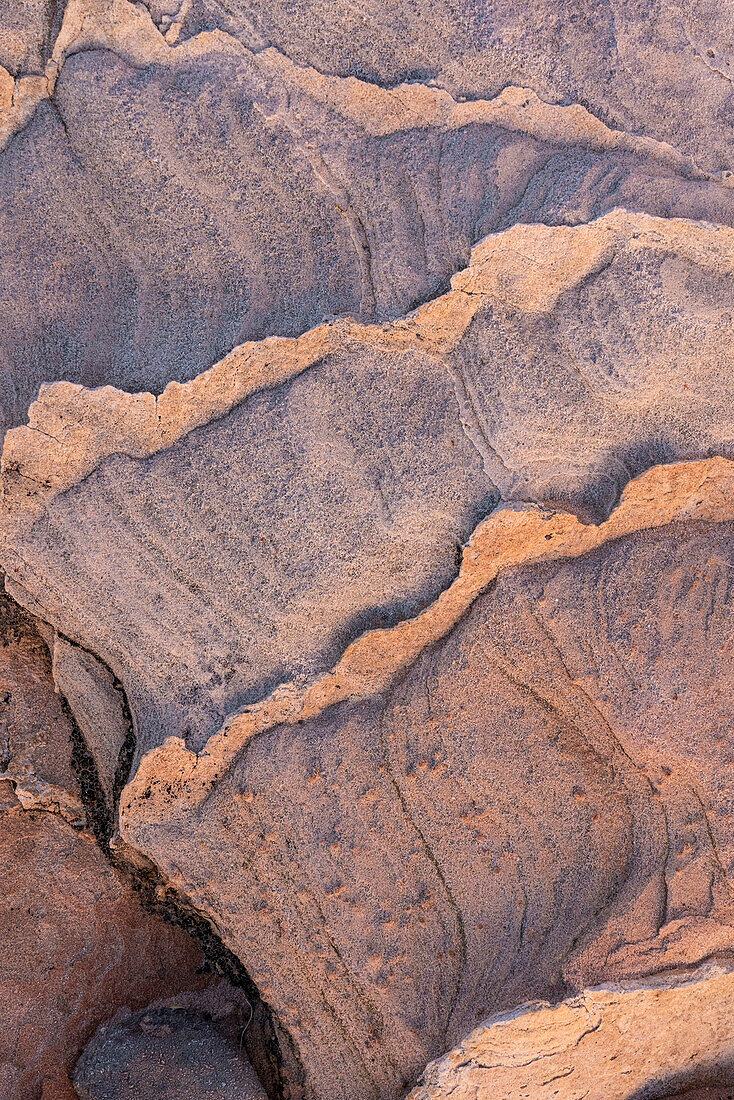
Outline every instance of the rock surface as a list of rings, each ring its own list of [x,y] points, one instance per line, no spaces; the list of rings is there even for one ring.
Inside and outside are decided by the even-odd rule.
[[[42,73],[46,62],[50,56],[54,41],[60,30],[64,4],[62,0],[0,0],[0,65],[16,76]]]
[[[732,121],[730,116],[732,16],[730,10],[708,0],[678,0],[651,19],[649,8],[632,0],[612,0],[602,5],[575,0],[561,10],[549,0],[533,0],[520,11],[513,0],[442,1],[438,3],[395,1],[388,8],[372,0],[343,5],[334,0],[309,0],[293,7],[256,0],[192,0],[183,23],[182,34],[219,26],[256,48],[271,44],[300,63],[325,72],[356,76],[387,86],[406,80],[435,81],[456,95],[474,98],[492,95],[510,83],[529,84],[544,98],[554,102],[581,102],[612,125],[672,142],[715,170],[732,168]]]
[[[0,1041],[0,1092],[5,1100],[75,1100],[70,1080],[76,1058],[97,1026],[122,1006],[140,1007],[157,998],[179,995],[196,1004],[204,996],[233,1001],[229,1013],[242,1012],[243,993],[203,972],[204,959],[198,946],[187,934],[144,909],[129,882],[111,866],[89,828],[101,822],[90,800],[97,792],[96,776],[78,729],[55,691],[50,655],[32,620],[5,596],[0,601],[0,730],[3,740],[0,774],[0,852],[3,870],[0,894],[0,965],[5,1023]]]
[[[608,524],[588,529],[570,516],[565,531],[543,514],[502,510],[480,527],[465,565],[491,586],[506,525],[514,553],[577,559],[504,572],[483,595],[481,579],[456,599],[437,643],[429,612],[413,622],[420,639],[407,666],[391,662],[402,628],[374,638],[373,670],[385,656],[387,690],[357,689],[340,704],[315,692],[298,706],[274,698],[257,723],[256,708],[234,721],[197,757],[172,739],[145,758],[122,803],[123,836],[146,853],[214,924],[254,978],[294,1046],[307,1097],[399,1096],[428,1059],[452,1044],[492,1009],[610,977],[632,977],[732,952],[734,933],[730,871],[728,739],[715,733],[731,723],[731,525],[694,520],[707,494],[704,462],[664,479],[652,474],[633,485]],[[722,498],[706,503],[722,517],[734,507],[730,463],[708,482],[716,493],[730,478]],[[531,523],[541,527],[532,553]],[[706,706],[691,685],[700,683]]]
[[[465,1044],[429,1070],[415,1096],[612,1096],[632,1100],[729,1094],[728,967],[734,950],[733,684],[734,384],[730,368],[734,286],[733,17],[713,0],[677,0],[655,12],[634,0],[589,1],[425,0],[0,0],[0,571],[0,743],[3,999],[9,1001],[1,1092],[15,1100],[268,1096],[273,1100],[400,1100],[434,1057]],[[501,1035],[525,1042],[529,1057],[494,1063],[477,1051]],[[203,974],[199,947],[169,921],[192,929],[224,983]],[[527,1011],[515,1007],[536,997],[559,1003]]]
[[[129,765],[126,752],[128,741],[132,734],[124,696],[119,686],[107,668],[92,654],[56,635],[51,640],[53,677],[56,689],[69,705],[91,757],[104,800],[106,813],[113,814],[120,781],[126,779],[125,770]]]
[[[87,814],[83,804],[80,777],[71,764],[75,746],[73,721],[54,689],[49,652],[31,617],[3,595],[0,599],[0,734],[3,740],[0,755],[0,777],[12,781],[17,798],[27,808],[47,809],[57,812],[75,827],[87,824]]]
[[[158,997],[205,988],[213,979],[197,973],[203,962],[200,950],[185,932],[174,928],[144,910],[130,888],[109,865],[91,834],[76,830],[57,814],[22,808],[8,781],[1,781],[0,850],[2,854],[3,882],[0,897],[0,963],[3,987],[4,1022],[0,1051],[0,1092],[9,1100],[30,1100],[55,1094],[71,1096],[69,1081],[76,1059],[95,1028],[120,1006],[139,1007]]]
[[[670,981],[650,986],[594,989],[556,1005],[533,1005],[495,1018],[473,1031],[457,1049],[428,1067],[418,1086],[406,1100],[519,1100],[526,1097],[535,1100],[576,1100],[583,1095],[588,1100],[727,1100],[734,1090],[734,1033],[731,1016],[734,981],[730,973],[716,973],[680,984]]]
[[[178,1008],[140,1012],[101,1028],[87,1047],[77,1065],[73,1081],[80,1100],[191,1100],[266,1100],[266,1096],[247,1060],[205,1017]]]
[[[98,656],[124,686],[142,750],[175,733],[199,748],[229,714],[297,675],[311,675],[333,664],[344,647],[365,628],[393,623],[427,605],[451,581],[460,548],[500,495],[575,508],[584,519],[603,519],[630,476],[664,458],[733,451],[732,387],[719,368],[728,337],[734,288],[734,231],[617,213],[578,229],[518,226],[477,246],[471,267],[453,278],[453,291],[392,326],[332,325],[314,330],[299,340],[246,345],[184,387],[173,385],[158,399],[59,385],[46,388],[31,413],[31,426],[10,433],[4,452],[5,494],[0,526],[9,591],[62,634]]]
[[[511,67],[466,103],[456,88],[412,83],[383,88],[356,59],[366,26],[302,3],[298,15],[280,5],[292,30],[315,18],[354,40],[355,63],[304,67],[271,46],[265,28],[253,39],[215,7],[206,14],[187,4],[180,42],[160,12],[120,0],[69,0],[47,67],[18,82],[0,121],[8,145],[0,162],[0,306],[7,321],[0,336],[0,369],[4,378],[0,428],[22,423],[40,384],[57,379],[160,393],[168,381],[191,379],[242,340],[299,333],[334,315],[395,317],[445,290],[451,275],[466,265],[471,245],[492,231],[526,221],[577,225],[617,207],[734,225],[734,193],[721,169],[732,166],[730,149],[699,151],[691,141],[672,142],[665,125],[647,134],[630,112],[584,109],[592,90],[575,95],[539,87]],[[679,96],[687,98],[697,83],[726,84],[688,45],[681,53]],[[435,10],[421,14],[425,35],[436,34],[442,19]],[[12,38],[13,21],[0,10],[0,24]],[[477,17],[489,32],[493,19],[487,11]],[[666,62],[681,47],[668,40]]]

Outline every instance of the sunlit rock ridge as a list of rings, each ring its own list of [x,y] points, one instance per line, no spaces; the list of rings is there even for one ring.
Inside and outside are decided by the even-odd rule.
[[[439,1],[0,0],[0,724],[1,976],[7,1023],[0,1046],[0,1093],[10,1100],[701,1100],[734,1095],[734,559],[734,16],[719,4],[682,0],[654,13],[628,0]]]

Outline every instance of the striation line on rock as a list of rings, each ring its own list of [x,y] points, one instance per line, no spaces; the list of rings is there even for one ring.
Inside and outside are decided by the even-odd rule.
[[[544,511],[533,505],[508,505],[498,508],[478,526],[464,550],[459,575],[431,606],[414,618],[387,629],[369,631],[350,645],[334,668],[309,683],[286,682],[265,699],[232,717],[219,732],[210,737],[200,755],[190,750],[180,738],[172,737],[145,755],[121,796],[120,817],[123,837],[128,816],[132,822],[141,810],[147,821],[166,820],[178,809],[186,812],[203,801],[243,747],[256,735],[278,724],[291,725],[314,717],[330,707],[347,699],[365,698],[382,692],[429,647],[447,635],[500,573],[518,566],[579,557],[611,541],[637,531],[657,528],[679,521],[720,522],[734,518],[734,462],[720,457],[655,467],[627,485],[619,504],[605,523],[587,526],[570,513]]]
[[[734,274],[734,229],[616,210],[590,223],[574,227],[519,224],[487,237],[473,248],[470,265],[451,279],[451,290],[396,321],[369,325],[346,319],[323,324],[298,337],[270,337],[236,347],[224,359],[187,383],[170,382],[158,399],[152,393],[128,393],[108,385],[92,390],[71,382],[44,384],[28,412],[29,423],[6,433],[1,460],[3,518],[0,528],[10,558],[15,554],[11,532],[14,519],[25,527],[54,497],[84,480],[105,458],[118,453],[141,459],[165,450],[192,431],[219,418],[258,391],[279,385],[314,367],[332,353],[352,346],[397,351],[418,347],[444,363],[463,336],[481,305],[488,303],[532,313],[550,313],[561,294],[603,269],[615,253],[676,248],[677,255],[707,268]],[[479,426],[467,425],[472,438]],[[493,455],[501,467],[502,455]]]

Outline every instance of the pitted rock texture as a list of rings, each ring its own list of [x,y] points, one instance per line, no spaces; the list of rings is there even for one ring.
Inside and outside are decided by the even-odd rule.
[[[727,1100],[734,1092],[734,1033],[730,1016],[734,983],[731,973],[702,973],[680,985],[673,978],[647,986],[605,987],[588,991],[557,1005],[533,1004],[490,1020],[471,1033],[454,1051],[428,1067],[419,1086],[409,1094],[408,1100],[530,1100],[577,1100],[581,1096],[593,1100]]]
[[[29,616],[4,596],[0,601],[0,733],[3,747],[0,763],[0,852],[2,856],[2,886],[0,890],[0,966],[5,1018],[0,1050],[0,1092],[5,1100],[76,1100],[70,1079],[77,1057],[95,1028],[122,1006],[140,1007],[155,998],[178,996],[195,1006],[202,1001],[222,1012],[222,1003],[234,1002],[227,1012],[242,1014],[243,993],[204,971],[204,958],[193,938],[144,909],[128,879],[112,868],[91,831],[101,820],[90,800],[101,792],[92,757],[63,700],[56,694],[48,645],[54,635],[44,629],[45,641]]]
[[[140,1012],[102,1027],[86,1048],[76,1067],[74,1082],[80,1100],[187,1100],[266,1100],[266,1096],[252,1069],[237,1047],[223,1036],[212,1022],[201,1015],[178,1009],[160,1009]]]
[[[31,426],[9,434],[4,453],[5,495],[0,524],[9,589],[20,602],[105,663],[125,688],[141,751],[175,734],[199,748],[230,713],[268,693],[280,682],[329,668],[347,644],[365,628],[392,624],[428,605],[454,576],[461,545],[501,496],[574,508],[586,521],[604,518],[630,476],[664,458],[733,451],[732,385],[720,368],[728,339],[734,278],[734,231],[617,213],[580,228],[517,227],[483,242],[448,294],[389,327],[337,324],[316,329],[299,340],[246,345],[187,386],[170,386],[160,399],[58,385],[47,388],[32,411]]]
[[[187,796],[198,780],[172,746],[150,754],[123,800],[123,831],[210,920],[247,968],[291,1039],[304,1072],[303,1096],[398,1097],[429,1058],[450,1046],[491,1010],[611,977],[628,978],[730,954],[734,942],[728,771],[732,692],[731,525],[690,520],[616,537],[572,561],[509,570],[478,597],[441,643],[429,646],[386,691],[327,707],[318,714],[256,728],[196,800]],[[639,509],[650,500],[640,482]]]
[[[711,990],[729,991],[724,974],[681,984],[694,967],[729,962],[734,951],[731,550],[734,531],[734,384],[730,367],[734,285],[733,17],[713,0],[677,0],[654,12],[633,0],[511,3],[507,0],[288,0],[0,0],[0,571],[0,757],[7,856],[9,1051],[2,1087],[16,1100],[71,1100],[73,1060],[102,1023],[75,1072],[81,1096],[258,1095],[243,1047],[272,1100],[400,1100],[434,1059],[492,1014],[538,996],[556,1001],[599,983],[659,983],[630,993],[666,1033],[647,1061],[675,1042],[672,1005],[714,1021],[693,1062],[723,1068]],[[606,999],[615,1023],[578,1036],[592,1089],[616,1080],[626,1043],[614,992]],[[194,929],[246,1019],[206,1007],[198,949],[134,900],[133,881],[149,906]],[[631,1072],[625,1100],[731,1086],[678,1068],[655,1083]],[[571,1097],[575,1067],[537,1082],[546,1054],[531,1053],[529,1087]],[[539,1010],[559,1051],[570,1006]],[[474,1069],[453,1083],[471,1095]],[[680,1024],[680,1058],[692,1035]]]
[[[300,63],[327,72],[392,85],[408,80],[435,81],[456,95],[473,99],[494,94],[510,83],[529,84],[551,102],[582,102],[610,124],[673,143],[715,170],[732,169],[732,122],[730,117],[732,16],[729,9],[708,0],[678,0],[650,18],[650,9],[631,0],[611,0],[601,5],[578,0],[560,10],[548,0],[532,0],[520,12],[513,0],[479,0],[470,4],[456,0],[417,4],[399,0],[386,8],[375,0],[362,0],[345,6],[334,0],[310,0],[291,8],[261,0],[197,0],[185,5],[182,35],[219,26],[256,48],[271,44]],[[162,7],[159,0],[153,0],[151,10]]]
[[[43,73],[46,62],[50,57],[54,42],[60,30],[65,0],[0,0],[0,65],[15,76]]]
[[[452,579],[459,547],[498,496],[477,452],[464,433],[451,379],[420,352],[377,360],[359,347],[355,356],[334,357],[282,387],[267,390],[148,461],[112,457],[78,487],[56,498],[48,515],[35,528],[53,557],[64,560],[62,590],[72,581],[74,613],[87,618],[87,628],[65,632],[103,658],[124,684],[142,746],[160,743],[168,732],[186,732],[199,745],[220,726],[226,714],[298,673],[312,673],[333,663],[348,641],[367,626],[393,622],[416,611]],[[97,623],[99,613],[114,616],[117,653],[104,644],[108,624]]]
[[[114,811],[118,785],[127,778],[126,769],[130,767],[127,755],[128,744],[133,737],[124,696],[119,685],[106,667],[90,653],[56,635],[50,641],[52,656],[52,670],[56,689],[66,701],[77,723],[97,778],[106,813],[111,817]]]
[[[0,143],[8,142],[0,163],[0,307],[6,320],[0,338],[0,369],[4,377],[0,430],[22,422],[40,384],[58,379],[160,393],[168,381],[191,379],[241,340],[299,333],[332,316],[395,317],[445,290],[451,275],[466,265],[471,245],[489,233],[519,222],[582,223],[616,207],[734,225],[734,194],[719,169],[732,158],[707,150],[717,169],[697,165],[698,150],[625,121],[608,124],[609,111],[582,108],[591,95],[548,94],[510,68],[488,93],[465,103],[440,87],[411,83],[392,88],[354,78],[361,66],[295,64],[259,33],[252,42],[214,8],[206,14],[185,3],[185,17],[162,30],[164,13],[122,0],[69,0],[48,64],[14,83],[8,70],[5,111],[0,108]],[[348,34],[356,51],[367,25],[304,5],[296,16],[282,14],[292,30],[308,20],[329,19],[330,35]],[[681,97],[693,90],[691,46],[683,50]],[[726,83],[698,58],[699,80]],[[424,34],[436,33],[442,17],[425,11]],[[475,15],[489,36],[495,16],[490,11]],[[178,41],[171,28],[209,28]]]

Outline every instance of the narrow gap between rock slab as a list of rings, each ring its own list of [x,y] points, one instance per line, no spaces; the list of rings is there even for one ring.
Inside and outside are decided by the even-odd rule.
[[[134,865],[124,857],[124,848],[109,852],[112,864],[133,888],[146,911],[157,915],[188,933],[199,944],[205,959],[205,969],[230,981],[232,985],[243,990],[252,1008],[251,1020],[240,1036],[240,1042],[270,1100],[303,1100],[303,1074],[298,1056],[288,1035],[280,1026],[270,1007],[262,998],[257,987],[239,958],[225,945],[208,920],[200,914],[186,898],[167,884],[156,867],[151,863],[146,866]]]
[[[232,985],[243,990],[252,1008],[252,1018],[239,1039],[270,1100],[300,1100],[303,1095],[303,1075],[298,1057],[288,1034],[284,1032],[241,961],[222,941],[208,920],[182,895],[169,886],[153,863],[136,856],[135,860],[126,856],[125,845],[114,843],[117,811],[120,795],[129,777],[136,746],[136,741],[129,704],[121,682],[114,678],[114,687],[120,692],[129,731],[120,751],[114,781],[114,806],[110,807],[103,791],[95,763],[67,700],[61,695],[61,701],[70,723],[72,765],[79,779],[81,797],[92,832],[105,856],[136,894],[145,910],[182,929],[198,943],[205,960],[205,969],[228,980]]]

